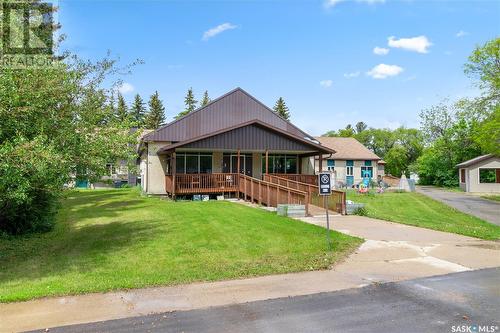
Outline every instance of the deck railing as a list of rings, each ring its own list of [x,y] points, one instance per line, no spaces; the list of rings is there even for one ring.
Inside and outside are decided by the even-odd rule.
[[[288,187],[274,183],[257,179],[240,173],[239,192],[244,195],[244,199],[271,207],[277,207],[278,204],[301,204],[305,206],[306,215],[309,211],[309,203],[310,201],[308,192]]]
[[[308,193],[309,203],[324,208],[324,201],[322,197],[318,194],[319,190],[317,185],[310,184],[296,181],[280,177],[273,174],[263,174],[263,180],[267,182],[278,184],[285,187],[300,190]],[[341,214],[346,214],[346,193],[342,191],[332,190],[332,194],[328,197],[328,205],[329,209],[337,212]]]
[[[175,191],[173,190],[174,184],[174,180],[172,175],[166,175],[166,191],[169,193],[181,194],[204,193],[213,193],[236,192],[238,191],[238,186],[239,178],[237,173],[209,173],[205,174],[177,174],[175,177]]]
[[[317,175],[297,174],[289,174],[273,173],[275,174],[270,174],[270,175],[291,180],[298,182],[314,185],[318,185],[318,177]]]
[[[300,204],[305,205],[306,215],[309,211],[309,204],[313,201],[310,197],[310,193],[314,193],[314,186],[276,177],[272,177],[273,179],[280,179],[279,183],[275,180],[274,182],[261,180],[243,174],[233,173],[215,173],[211,174],[179,174],[175,176],[169,175],[165,175],[165,186],[167,192],[174,195],[212,193],[221,193],[232,192],[237,193],[239,197],[270,207],[277,207],[278,204]],[[287,181],[289,186],[285,185]]]

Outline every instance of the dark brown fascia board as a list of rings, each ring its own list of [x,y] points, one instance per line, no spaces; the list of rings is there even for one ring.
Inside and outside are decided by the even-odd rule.
[[[193,142],[194,142],[217,135],[236,129],[247,126],[255,124],[274,131],[279,133],[290,138],[301,142],[316,148],[324,153],[331,154],[335,153],[335,151],[331,149],[317,144],[313,142],[308,140],[291,134],[285,131],[270,125],[259,120],[255,119],[238,125],[229,127],[221,130],[200,136],[184,141],[169,145],[158,150],[156,154],[161,154],[166,152]]]
[[[243,89],[239,87],[234,89],[211,101],[208,104],[193,111],[184,116],[173,121],[144,136],[143,139],[145,141],[149,141],[148,137],[163,129],[184,119],[200,111],[214,103],[233,93],[237,91],[241,91],[242,92],[262,106],[270,112],[271,112],[285,121],[299,131],[310,137],[311,139],[316,140],[316,138],[305,132],[289,121],[283,118],[278,115],[271,109],[263,103],[249,93]]]

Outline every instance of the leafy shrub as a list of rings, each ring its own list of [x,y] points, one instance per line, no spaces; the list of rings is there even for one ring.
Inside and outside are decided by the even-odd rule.
[[[12,142],[5,142],[0,145],[0,233],[15,235],[31,232],[48,230],[52,227],[59,197],[62,192],[62,187],[67,178],[64,161],[54,148],[46,144],[41,137],[30,141],[19,138]]]
[[[367,216],[368,215],[368,211],[367,211],[366,207],[359,207],[354,210],[353,215],[363,216]]]

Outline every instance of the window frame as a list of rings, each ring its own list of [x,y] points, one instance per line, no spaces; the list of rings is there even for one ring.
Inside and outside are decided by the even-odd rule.
[[[485,167],[481,168],[478,168],[478,183],[481,184],[496,184],[500,183],[500,179],[497,176],[499,172],[498,171],[500,168],[496,168]],[[494,182],[481,182],[481,170],[494,170],[495,180]]]
[[[368,166],[364,165],[366,166],[361,166],[360,172],[361,178],[364,178],[363,173],[364,170],[370,170],[370,177],[369,177],[370,179],[373,178],[373,168],[372,166]]]
[[[212,153],[204,152],[180,152],[176,153],[176,174],[201,174],[201,157],[210,157],[211,161],[211,163],[210,172],[202,172],[205,173],[212,173],[213,169],[213,155]],[[187,172],[187,160],[188,156],[191,157],[196,156],[197,164],[197,171],[195,172]],[[183,164],[183,168],[182,173],[179,169],[177,163],[181,162],[181,160]]]

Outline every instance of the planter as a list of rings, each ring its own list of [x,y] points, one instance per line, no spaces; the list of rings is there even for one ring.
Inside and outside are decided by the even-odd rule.
[[[292,217],[304,217],[306,216],[305,211],[305,205],[293,204],[278,204],[276,210],[278,215]]]
[[[346,214],[349,215],[353,215],[356,210],[365,207],[365,204],[359,203],[346,203]]]

